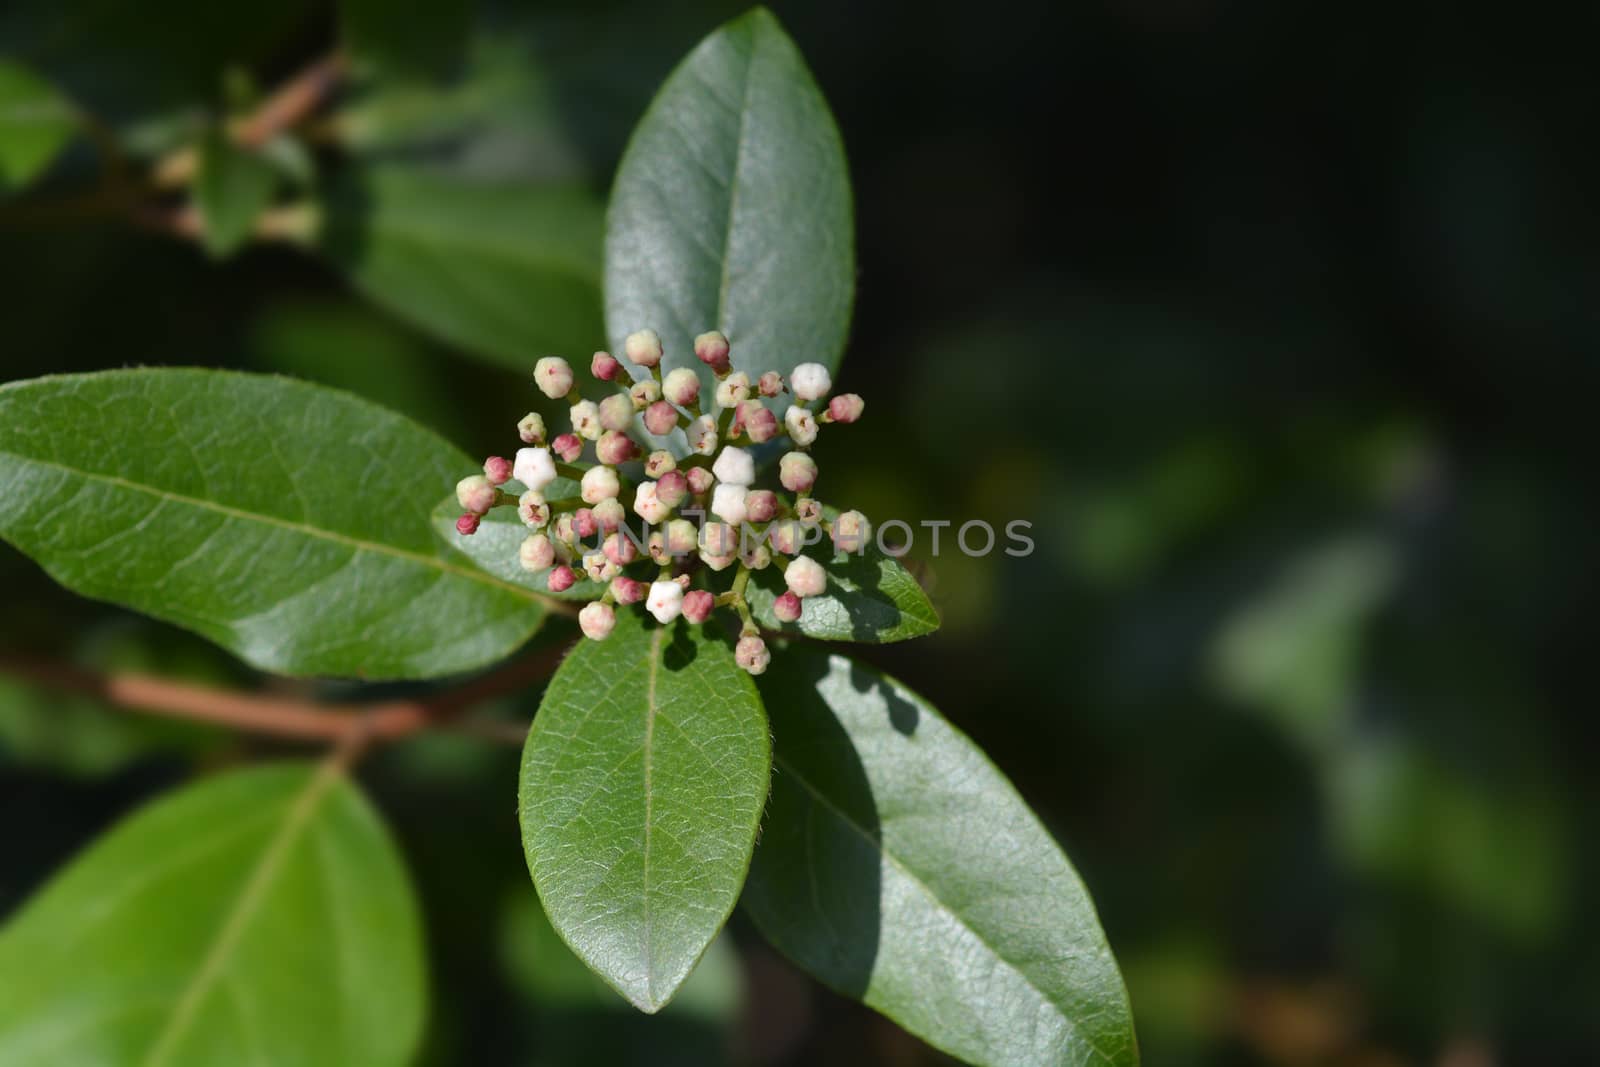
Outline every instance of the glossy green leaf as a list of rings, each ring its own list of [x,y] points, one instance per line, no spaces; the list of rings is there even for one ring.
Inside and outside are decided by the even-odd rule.
[[[284,765],[237,772],[186,788],[138,812],[93,845],[39,892],[0,933],[0,1062],[10,1066],[195,1067],[256,1063],[380,1067],[409,1063],[422,1035],[426,987],[420,918],[405,869],[383,825],[358,790],[330,765]]]
[[[731,337],[735,365],[758,372],[811,361],[837,366],[849,326],[855,271],[851,196],[842,144],[829,110],[795,46],[769,11],[759,8],[725,25],[696,47],[665,83],[640,122],[619,167],[609,211],[606,248],[606,312],[608,335],[615,346],[631,331],[649,326],[661,333],[667,352],[664,369],[688,365],[712,380],[692,354],[692,337],[716,327]]]
[[[397,6],[388,0],[339,0],[339,30],[344,45],[358,69],[368,70],[385,78],[433,79],[449,74],[460,59],[466,43],[472,4],[467,0],[438,0]]]
[[[531,573],[521,566],[518,553],[521,544],[531,531],[520,521],[514,508],[503,505],[484,516],[476,533],[466,537],[455,530],[455,521],[460,515],[460,508],[453,496],[441,502],[432,514],[435,531],[447,544],[489,574],[500,580],[522,586],[539,594],[569,601],[585,602],[599,598],[605,591],[605,584],[583,577],[565,592],[553,594],[548,587],[549,569]],[[553,502],[577,495],[578,484],[568,479],[559,479],[545,489],[546,499]],[[513,481],[504,488],[511,493],[520,495],[521,487]]]
[[[215,128],[208,132],[201,144],[199,168],[194,187],[194,197],[202,222],[202,241],[212,256],[222,257],[232,253],[250,239],[257,219],[271,202],[277,182],[276,170],[269,160],[237,145],[221,130]]]
[[[39,176],[56,158],[74,134],[78,120],[70,103],[50,85],[24,66],[0,59],[0,195],[27,185]]]
[[[403,417],[344,393],[282,378],[190,369],[145,369],[43,378],[0,387],[0,533],[65,586],[89,597],[111,601],[197,631],[262,669],[294,674],[337,674],[372,678],[425,677],[469,670],[510,654],[535,629],[544,613],[537,595],[465,564],[435,536],[429,515],[441,492],[478,466],[459,451]]]
[[[736,664],[727,641],[680,620],[668,628],[645,624],[636,610],[624,610],[606,642],[582,641],[553,678],[530,732],[523,758],[519,805],[527,863],[554,928],[577,955],[637,1008],[654,1013],[671,999],[724,924],[744,881],[770,776],[767,722],[751,679]]]
[[[799,644],[778,654],[759,686],[772,720],[775,747],[772,801],[745,895],[745,905],[765,935],[790,958],[830,986],[881,1011],[918,1036],[962,1059],[981,1064],[1135,1064],[1139,1058],[1124,986],[1085,887],[1049,833],[985,755],[923,699],[863,665]]]
[[[781,573],[774,567],[755,572],[746,594],[751,609],[760,626],[824,640],[870,643],[890,643],[930,634],[940,627],[939,615],[919,583],[897,560],[870,546],[862,553],[836,553],[829,559],[825,551],[816,556],[830,575],[825,593],[805,600],[799,623],[782,623],[773,612],[773,603],[786,589]]]
[[[538,357],[556,352],[575,358],[598,347],[603,334],[599,292],[602,211],[592,195],[579,187],[521,182],[480,182],[444,175],[390,168],[367,171],[339,184],[325,201],[321,251],[369,297],[393,313],[470,352],[529,374]]]

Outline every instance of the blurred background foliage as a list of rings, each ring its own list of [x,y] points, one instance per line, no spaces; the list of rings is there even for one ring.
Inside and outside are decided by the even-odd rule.
[[[910,553],[946,620],[936,637],[863,652],[925,694],[989,751],[1059,835],[1090,885],[1128,980],[1147,1062],[1169,1064],[1588,1063],[1600,1052],[1595,924],[1596,727],[1584,712],[1598,512],[1585,416],[1597,382],[1597,160],[1587,122],[1600,98],[1592,62],[1593,10],[1512,11],[1422,4],[1371,10],[1245,2],[916,5],[777,3],[840,120],[857,188],[861,271],[856,326],[840,385],[870,398],[865,422],[820,444],[830,500],[882,519],[1032,521],[1033,555],[966,558],[946,528],[937,559],[923,530]],[[605,192],[628,130],[678,56],[739,6],[731,3],[339,4],[16,0],[0,11],[0,362],[5,378],[148,363],[238,366],[325,381],[397,407],[482,455],[505,448],[538,354],[584,355],[600,342],[599,263]],[[424,891],[434,970],[429,1063],[937,1063],[939,1055],[797,975],[737,920],[677,1004],[655,1020],[636,1015],[564,953],[535,905],[514,833],[515,752],[431,737],[385,753],[367,771]],[[9,845],[0,876],[1,914],[120,812],[194,771],[271,751],[258,741],[129,717],[0,677],[0,797]],[[196,638],[68,596],[13,551],[0,548],[4,652],[241,685],[270,685]],[[274,92],[342,47],[346,60],[330,98],[283,129],[251,128]],[[506,717],[531,716],[532,692],[506,703]]]

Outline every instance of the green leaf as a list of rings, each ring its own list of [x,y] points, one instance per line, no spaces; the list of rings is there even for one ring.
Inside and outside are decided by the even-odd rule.
[[[775,742],[773,797],[744,900],[761,931],[785,954],[835,990],[860,999],[950,1054],[978,1064],[1137,1063],[1138,1056],[1126,993],[1088,894],[1065,856],[1000,771],[926,701],[874,671],[819,649],[798,644],[777,655],[759,685],[772,719]]]
[[[767,723],[750,677],[736,665],[728,642],[679,620],[673,627],[646,626],[636,611],[625,610],[606,642],[582,641],[552,680],[529,735],[522,767],[519,804],[523,839],[530,872],[555,929],[580,958],[639,1009],[654,1013],[671,999],[726,921],[744,881],[769,780],[770,758]]]
[[[189,369],[145,369],[43,378],[0,387],[0,534],[71,590],[129,607],[198,632],[260,668],[291,674],[332,674],[379,678],[428,677],[474,669],[511,653],[536,628],[544,613],[537,595],[464,564],[434,535],[428,516],[441,491],[477,467],[467,456],[409,420],[344,393],[282,378]]]
[[[563,593],[553,593],[548,588],[549,569],[531,574],[520,565],[518,548],[531,531],[520,521],[514,508],[499,507],[484,516],[476,533],[470,536],[461,535],[454,526],[462,511],[453,496],[442,501],[433,511],[433,524],[436,532],[449,546],[469,559],[485,572],[502,581],[522,586],[539,594],[565,600],[585,602],[597,599],[605,592],[606,585],[581,576],[583,572],[573,565],[581,579]],[[554,502],[578,495],[578,484],[568,479],[558,479],[543,491],[547,501]],[[513,482],[502,488],[520,496],[521,485]]]
[[[426,1005],[423,948],[417,904],[393,842],[363,796],[329,763],[321,767],[283,765],[231,773],[181,790],[140,811],[99,840],[33,898],[0,934],[0,1061],[12,1067],[84,1064],[168,1067],[258,1063],[382,1067],[409,1063],[419,1044]]]
[[[755,572],[746,593],[751,611],[762,627],[825,640],[870,643],[892,643],[932,633],[940,626],[939,615],[916,579],[895,559],[870,546],[861,553],[835,553],[831,559],[819,558],[830,578],[824,594],[806,599],[801,620],[797,623],[780,622],[773,610],[774,600],[786,590],[781,573],[774,567]]]
[[[370,299],[441,338],[494,362],[527,373],[542,354],[591,352],[603,335],[599,295],[601,212],[592,195],[578,187],[521,182],[478,182],[445,175],[388,168],[365,171],[338,184],[326,200],[320,250]]]
[[[0,60],[0,195],[24,187],[43,173],[70,141],[77,127],[77,117],[70,103],[49,84],[24,67],[11,61]]]
[[[649,326],[660,333],[667,351],[663,369],[693,366],[709,388],[713,379],[692,355],[692,337],[716,327],[730,336],[736,366],[756,372],[812,361],[836,368],[847,335],[855,273],[851,196],[842,144],[829,110],[795,46],[769,12],[759,8],[723,26],[699,45],[669,77],[637,127],[618,170],[608,218],[606,249],[606,314],[609,337],[616,346],[632,331]]]
[[[202,240],[209,253],[219,258],[229,255],[249,240],[257,219],[271,202],[277,182],[276,170],[269,160],[237,145],[218,127],[208,131],[201,144],[199,168],[194,188],[194,198],[202,220]]]
[[[339,27],[341,38],[358,69],[368,69],[386,78],[433,79],[449,75],[459,62],[466,44],[472,6],[465,0],[440,0],[397,6],[390,0],[339,0]]]

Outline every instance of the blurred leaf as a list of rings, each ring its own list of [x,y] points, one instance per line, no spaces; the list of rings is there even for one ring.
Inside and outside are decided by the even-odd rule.
[[[0,58],[0,195],[25,187],[47,169],[71,139],[77,127],[77,119],[71,104],[49,84],[21,65]]]
[[[0,534],[39,562],[58,582],[86,596],[113,601],[196,631],[260,668],[293,674],[340,674],[367,678],[428,677],[473,669],[511,653],[538,625],[544,611],[532,593],[455,562],[429,526],[429,503],[476,465],[455,449],[404,418],[343,393],[285,379],[203,370],[146,369],[36,379],[0,387]]]
[[[881,553],[874,544],[861,553],[835,553],[831,559],[819,558],[828,574],[828,586],[822,595],[805,599],[802,617],[798,623],[782,623],[773,612],[773,601],[787,589],[782,575],[775,566],[754,572],[746,595],[753,615],[762,627],[825,640],[871,643],[892,643],[932,633],[940,627],[939,615],[915,578],[894,558]]]
[[[622,611],[607,641],[581,641],[551,681],[529,735],[522,769],[519,804],[524,845],[533,879],[555,929],[579,957],[638,1008],[653,1013],[671,1000],[727,919],[743,884],[768,788],[770,757],[766,719],[749,676],[735,664],[729,644],[697,626],[646,627],[635,611]]]
[[[1088,894],[1062,851],[1009,783],[979,750],[921,698],[860,664],[808,645],[794,645],[775,657],[759,688],[771,714],[775,743],[773,796],[743,902],[764,934],[791,959],[831,987],[874,1007],[926,1041],[973,1064],[1138,1062],[1127,996]]]
[[[476,533],[465,537],[454,528],[461,511],[453,496],[441,502],[433,512],[433,528],[444,541],[490,575],[502,581],[525,587],[542,595],[578,602],[594,601],[606,591],[606,584],[588,579],[578,567],[579,580],[563,593],[552,593],[548,587],[549,569],[535,573],[525,570],[521,565],[518,552],[520,545],[532,531],[521,522],[514,508],[501,506],[484,516]],[[578,484],[568,479],[557,479],[543,491],[547,501],[554,502],[578,496]],[[509,482],[502,490],[519,496],[522,489],[519,483]]]
[[[202,219],[202,240],[209,253],[219,258],[229,255],[250,239],[257,219],[273,198],[277,177],[275,168],[266,158],[236,145],[220,127],[208,131],[201,144],[199,168],[194,187],[195,202]]]
[[[406,871],[386,830],[361,794],[329,763],[320,768],[286,765],[242,771],[190,786],[138,812],[95,843],[28,903],[0,933],[0,1061],[8,1065],[125,1064],[206,1065],[267,1062],[334,1067],[400,1065],[412,1059],[421,1036],[426,1002],[421,925]]]
[[[841,140],[826,103],[792,42],[769,11],[759,8],[725,25],[700,44],[669,77],[641,121],[619,166],[609,211],[606,246],[606,321],[613,346],[634,330],[649,327],[660,333],[667,351],[662,370],[685,365],[698,371],[709,389],[711,373],[694,358],[691,339],[705,330],[722,329],[732,341],[734,365],[757,372],[812,361],[837,367],[849,324],[855,273],[851,193]]]
[[[438,336],[501,365],[527,372],[542,354],[591,352],[603,336],[599,303],[600,208],[589,194],[575,187],[521,183],[483,183],[414,171],[384,169],[367,171],[338,185],[328,197],[321,251],[372,300]]]
[[[389,79],[436,79],[451,73],[458,63],[465,45],[473,4],[468,0],[429,0],[419,3],[396,4],[390,0],[339,0],[339,28],[342,42],[358,69],[368,70]]]

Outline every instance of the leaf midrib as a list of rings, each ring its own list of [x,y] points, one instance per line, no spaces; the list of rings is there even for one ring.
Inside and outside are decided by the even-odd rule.
[[[646,725],[643,747],[644,790],[645,804],[641,899],[643,903],[643,929],[646,997],[652,1006],[657,1002],[654,985],[655,971],[653,936],[653,910],[649,893],[653,813],[653,736],[657,710],[657,685],[661,656],[661,645],[666,626],[656,628],[651,638],[646,693]]]
[[[228,517],[275,527],[365,552],[393,557],[516,594],[530,602],[544,603],[545,599],[532,591],[484,572],[459,566],[438,557],[356,537],[304,523],[285,519],[167,490],[118,476],[80,469],[70,465],[8,451],[0,451],[1,456],[103,485],[142,493],[164,501],[208,511]]]

